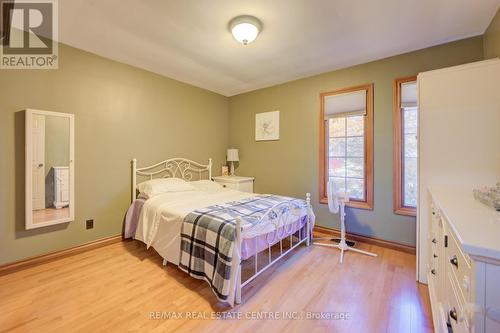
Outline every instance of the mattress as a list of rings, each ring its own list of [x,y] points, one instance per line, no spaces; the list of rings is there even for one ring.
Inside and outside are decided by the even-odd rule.
[[[173,192],[165,193],[146,200],[138,199],[131,205],[127,213],[125,228],[125,237],[132,237],[145,243],[149,247],[153,247],[165,260],[178,266],[180,257],[181,231],[183,220],[190,212],[205,207],[244,199],[255,196],[254,194],[223,188],[219,190],[205,191],[201,190],[197,191]],[[257,228],[243,222],[242,229],[242,243],[240,257],[244,260],[268,247],[269,242],[276,243],[280,240],[280,235],[294,233],[305,225],[308,216],[304,214],[286,223],[286,234],[280,227],[278,232],[273,224],[262,224]],[[311,210],[309,218],[313,227],[314,222],[314,216]]]

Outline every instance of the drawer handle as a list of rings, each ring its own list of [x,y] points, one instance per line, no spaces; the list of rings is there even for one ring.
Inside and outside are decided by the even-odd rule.
[[[432,243],[436,244],[437,242],[436,238],[433,238],[432,241]]]
[[[431,270],[431,274],[436,275],[436,271],[437,270],[433,269]]]
[[[458,321],[458,317],[457,312],[455,308],[451,308],[453,309],[450,309],[449,313],[450,317],[456,321],[456,322]]]
[[[433,254],[433,258],[437,258],[438,256],[439,255]]]
[[[450,259],[450,263],[458,268],[458,260],[456,256],[455,255]]]

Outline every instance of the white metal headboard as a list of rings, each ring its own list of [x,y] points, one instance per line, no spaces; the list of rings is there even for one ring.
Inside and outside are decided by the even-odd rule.
[[[137,168],[137,161],[135,158],[131,160],[132,166],[132,187],[131,191],[132,197],[132,202],[136,200],[137,182],[137,177],[140,176],[150,179],[159,178],[180,178],[187,181],[196,180],[192,178],[197,175],[199,180],[200,180],[206,171],[208,174],[208,179],[212,180],[212,174],[211,170],[212,164],[212,159],[208,158],[208,164],[204,165],[185,158],[176,158],[168,159],[153,165],[141,168]]]

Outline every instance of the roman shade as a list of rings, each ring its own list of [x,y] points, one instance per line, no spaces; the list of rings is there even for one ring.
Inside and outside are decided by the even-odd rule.
[[[402,108],[417,107],[417,85],[416,81],[411,82],[401,83],[401,103],[400,107]]]
[[[366,90],[360,90],[356,91],[326,96],[325,95],[324,102],[324,119],[326,120],[330,118],[335,117],[350,115],[366,115]]]

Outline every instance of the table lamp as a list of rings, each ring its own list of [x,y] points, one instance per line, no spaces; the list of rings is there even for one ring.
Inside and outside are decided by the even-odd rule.
[[[239,158],[238,149],[230,148],[232,149],[227,149],[227,161],[230,162],[231,162],[230,171],[230,175],[233,176],[235,175],[234,166],[234,162],[239,161]]]

